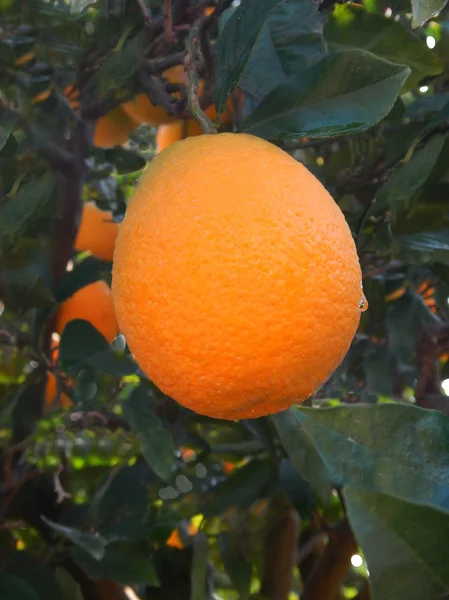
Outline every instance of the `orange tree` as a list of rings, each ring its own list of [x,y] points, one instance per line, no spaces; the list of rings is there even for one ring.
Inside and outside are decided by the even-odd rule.
[[[449,404],[442,384],[449,375],[449,227],[448,222],[449,16],[445,0],[364,0],[362,4],[307,0],[92,0],[88,1],[0,0],[0,598],[32,600],[218,600],[339,600],[346,598],[385,600],[432,600],[449,593]],[[248,133],[270,141],[308,167],[329,191],[351,227],[361,266],[364,293],[369,303],[345,360],[309,399],[287,410],[255,419],[218,420],[185,408],[157,388],[133,358],[122,335],[105,340],[102,331],[116,332],[114,313],[100,308],[94,295],[79,292],[94,283],[111,284],[110,249],[137,180],[155,153],[155,125],[195,118],[212,137],[215,130]],[[122,109],[137,97],[163,118],[141,126]],[[328,328],[334,290],[318,290],[312,330],[321,332],[320,305]],[[163,73],[185,64],[185,80],[173,82]],[[219,119],[236,90],[239,100],[230,118]],[[344,271],[337,245],[324,259]],[[93,212],[96,219],[77,237],[81,216]],[[176,321],[181,334],[195,340],[195,326]],[[152,230],[148,229],[139,259],[152,252]],[[199,191],[214,173],[206,171],[193,179]],[[146,352],[157,357],[159,349],[149,336],[145,341]],[[61,330],[60,308],[74,307]],[[259,189],[266,173],[248,173]],[[277,339],[273,362],[283,355],[282,339]],[[232,155],[226,154],[220,167],[232,171]],[[313,294],[313,268],[303,294]],[[328,335],[337,335],[341,324],[336,317]],[[130,326],[141,338],[137,313]]]

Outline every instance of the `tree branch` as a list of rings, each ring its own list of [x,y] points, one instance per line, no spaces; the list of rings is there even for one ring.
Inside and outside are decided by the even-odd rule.
[[[416,362],[418,370],[418,381],[415,393],[416,404],[423,408],[434,409],[439,410],[445,414],[449,415],[449,398],[442,394],[440,390],[439,361],[442,354],[449,352],[449,323],[440,323],[426,328],[422,332],[418,339],[416,346]]]
[[[296,559],[300,528],[300,522],[299,515],[288,500],[284,497],[275,498],[271,510],[277,515],[269,522],[269,528],[266,534],[264,548],[264,564],[261,581],[260,596],[274,600],[287,600],[292,589],[293,579],[293,568],[296,563]]]
[[[330,528],[328,533],[329,539],[326,549],[308,578],[305,583],[301,600],[334,600],[338,594],[342,582],[350,566],[350,561],[352,556],[357,550],[357,545],[347,520],[346,519],[334,527]]]

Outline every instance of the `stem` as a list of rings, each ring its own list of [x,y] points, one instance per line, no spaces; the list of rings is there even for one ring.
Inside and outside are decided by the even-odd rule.
[[[307,580],[306,580],[301,600],[334,600],[340,589],[341,583],[349,568],[352,555],[357,551],[357,544],[347,521],[346,519],[329,531],[329,541],[325,551]]]
[[[206,583],[208,559],[208,537],[201,531],[196,534],[193,543],[193,554],[191,578],[191,596],[190,600],[205,600],[206,596]]]
[[[171,0],[163,0],[163,10],[164,22],[165,36],[168,43],[173,43],[174,39],[173,30],[173,23],[172,4]]]

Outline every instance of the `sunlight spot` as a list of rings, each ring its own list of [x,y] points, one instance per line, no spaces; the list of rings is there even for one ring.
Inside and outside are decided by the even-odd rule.
[[[392,15],[392,9],[388,7],[387,9],[386,7],[385,13],[384,13],[387,18],[391,17]]]
[[[126,587],[125,586],[124,591],[129,600],[139,600],[139,598],[131,587]]]
[[[427,36],[426,41],[426,43],[429,49],[431,49],[435,48],[436,42],[435,38],[432,36]]]
[[[356,554],[351,557],[351,562],[352,566],[357,568],[362,566],[363,562],[363,560],[361,556],[357,554]]]
[[[420,93],[426,93],[428,90],[429,89],[428,86],[421,86],[419,89]]]
[[[448,395],[449,395],[449,379],[446,379],[441,382],[441,387],[442,387],[445,394]]]

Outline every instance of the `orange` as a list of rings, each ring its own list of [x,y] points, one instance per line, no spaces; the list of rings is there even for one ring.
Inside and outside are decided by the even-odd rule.
[[[116,146],[125,144],[129,138],[130,134],[138,125],[121,107],[117,107],[98,119],[95,126],[93,142],[94,146],[104,148],[110,148]]]
[[[61,335],[67,323],[75,319],[82,319],[90,322],[106,339],[110,343],[114,340],[118,333],[118,326],[115,314],[114,309],[111,291],[105,281],[99,280],[80,289],[72,296],[62,303],[57,312],[56,319],[55,331]]]
[[[140,93],[133,99],[121,105],[121,107],[132,120],[137,123],[146,123],[153,126],[157,126],[180,121],[167,113],[163,107],[154,105],[145,93]],[[237,90],[233,96],[229,99],[221,120],[221,124],[229,124],[236,112],[236,108],[241,111],[243,100],[243,95],[241,90]],[[188,77],[183,65],[177,65],[164,72],[163,75],[169,82],[186,86],[188,85]],[[206,111],[206,113],[212,121],[216,121],[217,115],[213,104]],[[204,89],[204,82],[200,82],[199,93],[201,95]],[[194,126],[195,128],[200,127],[199,124]],[[199,135],[194,133],[190,135]]]
[[[146,123],[153,126],[175,121],[175,117],[169,115],[163,107],[154,105],[145,93],[140,93],[133,99],[123,104],[122,107],[126,114],[137,123]],[[188,81],[183,65],[177,65],[164,72],[163,75],[170,83],[187,85]]]
[[[100,210],[94,202],[85,202],[83,207],[80,225],[75,242],[75,248],[80,251],[88,251],[93,255],[100,259],[108,262],[112,261],[115,242],[118,234],[118,224],[114,222],[112,212]]]
[[[172,531],[170,537],[166,540],[166,545],[173,548],[183,549],[185,546],[181,538],[180,533],[178,528]],[[195,536],[198,531],[198,527],[190,521],[187,527],[188,535],[191,537]]]
[[[353,239],[342,212],[321,183],[304,166],[275,145],[251,135],[226,133],[193,137],[172,144],[153,159],[133,193],[119,233],[114,256],[112,288],[118,323],[140,367],[160,389],[183,405],[203,415],[225,419],[252,418],[275,413],[311,396],[344,359],[359,323],[362,298],[361,271]]]
[[[45,405],[48,411],[52,405],[55,400],[57,391],[57,382],[56,377],[51,371],[48,374],[45,391]],[[57,363],[59,351],[57,343],[53,342],[51,347],[52,351],[52,363],[53,365]],[[70,398],[66,393],[62,392],[59,398],[59,403],[64,407],[69,406],[71,402]]]
[[[160,152],[171,144],[182,139],[193,136],[201,135],[203,133],[200,123],[195,119],[190,119],[185,121],[178,121],[161,125],[158,128],[156,136],[156,144],[157,152]]]

